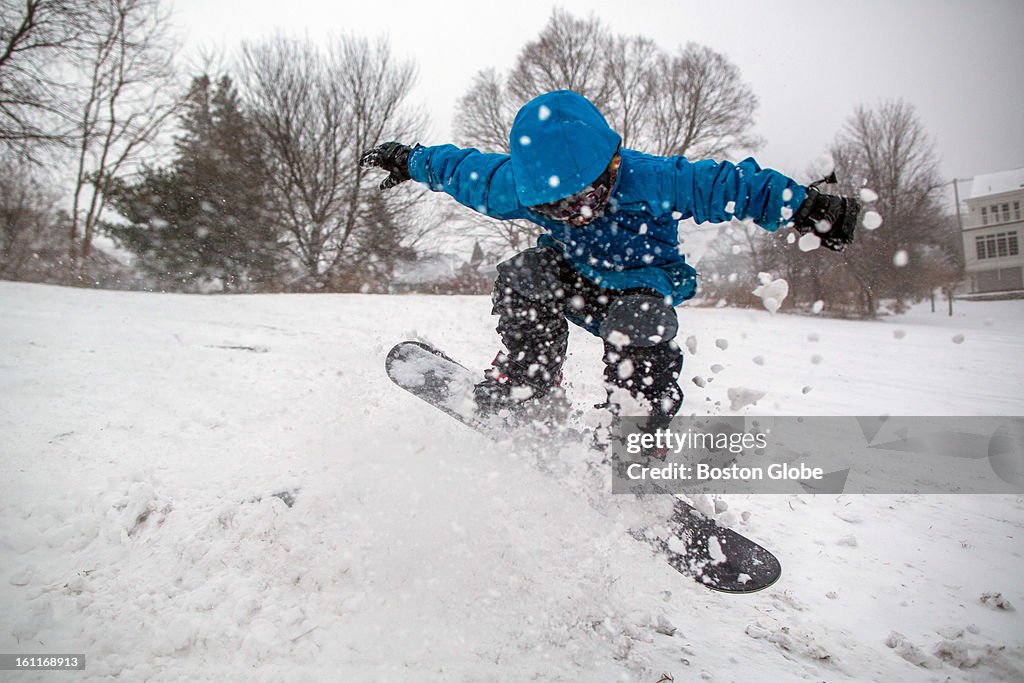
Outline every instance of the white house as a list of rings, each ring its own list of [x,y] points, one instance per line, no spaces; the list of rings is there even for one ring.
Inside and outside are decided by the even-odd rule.
[[[1021,249],[1021,239],[1024,234],[1024,220],[1021,215],[1024,202],[1024,168],[974,177],[969,197],[965,199],[968,209],[963,221],[963,239],[966,269],[971,293],[1004,292],[1024,289],[1024,254]]]

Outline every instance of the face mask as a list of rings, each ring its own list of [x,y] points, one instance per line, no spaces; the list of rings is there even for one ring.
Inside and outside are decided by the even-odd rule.
[[[602,175],[591,184],[574,194],[554,202],[534,206],[529,209],[552,220],[568,223],[579,228],[604,215],[618,172],[618,157],[616,157]]]

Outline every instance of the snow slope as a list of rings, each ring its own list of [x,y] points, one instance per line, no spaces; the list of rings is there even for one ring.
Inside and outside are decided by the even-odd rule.
[[[589,680],[657,681],[665,671],[677,681],[975,681],[1024,679],[1022,496],[734,496],[723,499],[739,529],[778,553],[785,571],[778,586],[750,597],[715,594],[676,574],[624,533],[637,518],[655,518],[663,502],[638,503],[604,495],[581,472],[591,456],[583,446],[562,449],[554,477],[539,471],[531,453],[501,449],[389,384],[382,361],[393,342],[422,335],[470,365],[487,365],[497,348],[487,297],[264,296],[214,297],[100,292],[0,282],[0,652],[80,652],[89,662],[83,674],[9,674],[5,680],[392,680],[396,681]],[[953,319],[921,310],[877,324],[722,309],[682,309],[682,337],[697,351],[686,360],[687,412],[732,414],[729,389],[766,393],[742,414],[1024,415],[1024,302],[964,302]],[[601,399],[599,344],[574,330],[566,372],[572,398],[583,406]],[[274,494],[296,491],[292,508]]]

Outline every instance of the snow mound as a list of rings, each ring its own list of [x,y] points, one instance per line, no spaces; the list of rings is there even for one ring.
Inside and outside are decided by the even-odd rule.
[[[178,296],[71,289],[2,282],[0,286],[0,373],[4,476],[0,478],[0,652],[87,652],[86,680],[622,680],[657,681],[663,671],[676,680],[1024,680],[1015,578],[1024,572],[1012,542],[1024,522],[1019,496],[737,495],[705,499],[702,508],[778,553],[786,569],[777,587],[747,597],[716,595],[675,571],[628,532],[663,519],[669,498],[612,495],[606,456],[580,440],[547,448],[492,442],[394,387],[384,374],[384,356],[397,341],[426,336],[469,368],[486,368],[498,347],[489,298],[343,295]],[[1019,302],[959,302],[953,319],[918,306],[891,323],[914,332],[897,342],[886,324],[721,308],[680,308],[681,323],[689,337],[686,376],[729,377],[772,393],[712,381],[689,389],[684,412],[720,414],[759,414],[1022,414],[1021,356],[1006,352],[1024,346],[1024,309]],[[564,385],[573,406],[591,406],[605,399],[601,340],[573,328]],[[755,362],[731,363],[695,354],[698,340]],[[588,408],[580,423],[592,432],[607,426],[608,412]],[[806,362],[812,333],[829,369]],[[970,333],[968,357],[949,337]],[[814,401],[802,397],[800,387],[814,385]]]

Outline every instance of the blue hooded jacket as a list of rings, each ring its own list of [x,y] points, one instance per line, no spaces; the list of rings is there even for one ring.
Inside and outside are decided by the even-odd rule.
[[[530,100],[518,113],[510,133],[510,154],[487,153],[448,145],[413,148],[408,163],[411,177],[479,212],[498,219],[527,219],[546,229],[538,243],[557,248],[581,275],[600,286],[616,290],[638,288],[653,289],[677,304],[695,296],[696,273],[679,250],[678,223],[690,217],[697,222],[725,222],[732,218],[749,219],[771,232],[787,224],[807,195],[804,187],[774,170],[760,168],[752,157],[737,164],[707,160],[692,162],[681,156],[660,157],[618,147],[621,139],[589,100],[571,91],[555,91]],[[622,160],[606,213],[581,228],[543,217],[529,207],[564,198],[586,187],[607,168],[617,149]]]

